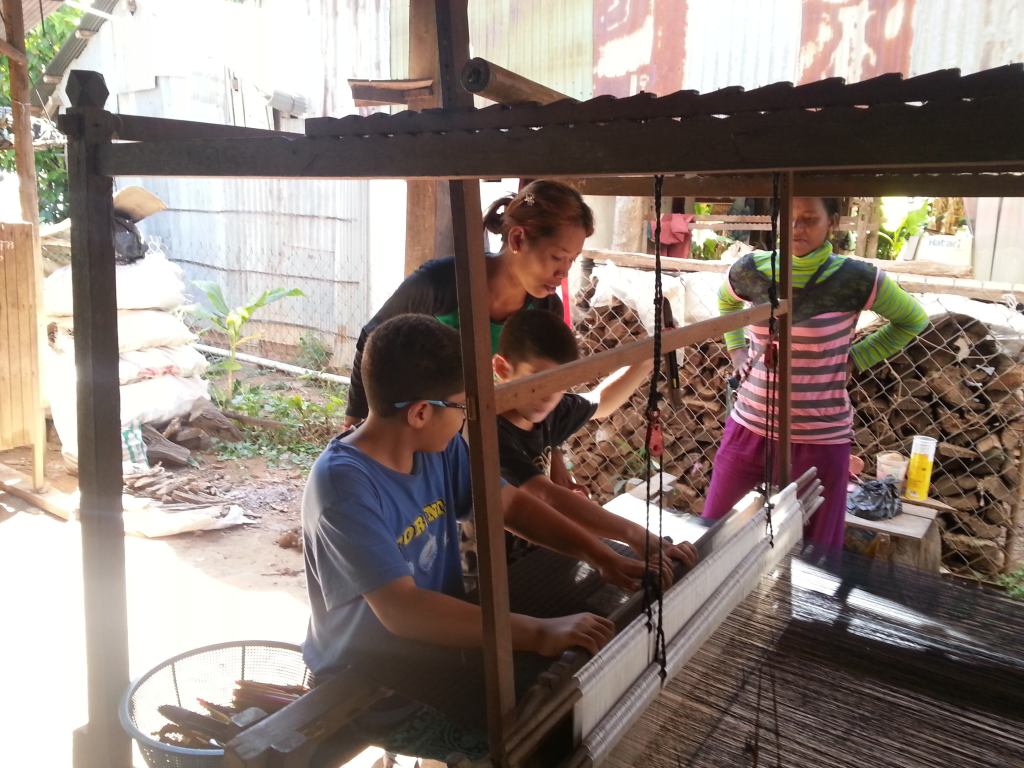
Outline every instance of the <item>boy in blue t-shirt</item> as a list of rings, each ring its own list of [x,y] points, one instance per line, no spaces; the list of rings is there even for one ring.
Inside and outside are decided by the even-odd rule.
[[[356,723],[371,732],[390,734],[425,718],[415,702],[444,701],[444,715],[483,730],[483,693],[478,671],[483,629],[480,607],[464,600],[456,521],[472,513],[467,447],[459,434],[466,417],[458,332],[425,315],[402,315],[379,326],[369,338],[362,367],[371,413],[361,426],[333,440],[313,465],[301,504],[307,585],[312,614],[303,655],[315,675],[350,666],[397,693]],[[638,589],[644,564],[621,555],[529,494],[507,485],[502,492],[506,527],[519,535],[592,565],[607,580],[627,588]],[[612,623],[591,613],[543,620],[514,613],[511,617],[513,647],[516,651],[552,657],[576,645],[594,653],[613,636]],[[425,757],[445,757],[432,745],[418,752]],[[444,688],[457,690],[457,697],[444,698]],[[439,730],[435,719],[427,730]]]
[[[588,495],[564,480],[553,478],[551,456],[563,443],[592,419],[605,419],[625,404],[654,368],[650,360],[616,371],[594,390],[584,395],[560,392],[499,415],[498,426],[501,471],[504,479],[542,501],[596,536],[623,542],[640,555],[649,547],[656,551],[659,539],[643,527],[612,513],[590,500]],[[499,381],[511,381],[575,361],[580,356],[573,331],[560,319],[548,313],[522,309],[506,321],[493,360],[494,373]],[[665,583],[671,583],[670,559],[681,561],[691,568],[697,561],[697,552],[689,542],[676,545],[663,543]]]

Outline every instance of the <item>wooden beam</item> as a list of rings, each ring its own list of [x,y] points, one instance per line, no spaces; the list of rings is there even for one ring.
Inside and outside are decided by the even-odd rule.
[[[376,685],[345,669],[316,685],[312,690],[277,712],[266,717],[243,731],[225,746],[224,768],[254,768],[286,755],[291,758],[306,757],[305,766],[320,735],[329,737],[369,705],[384,696],[385,692]]]
[[[448,185],[442,181],[428,180],[407,180],[406,207],[405,274],[409,275],[427,261],[452,254],[453,244],[451,209]],[[421,0],[409,3],[409,78],[434,83],[429,92],[407,100],[408,110],[419,111],[441,107],[443,103],[439,80],[440,76],[436,11],[437,0]]]
[[[903,289],[912,293],[932,293],[957,295],[984,301],[1000,302],[1008,295],[1024,298],[1024,283],[985,281],[941,275],[929,275],[902,271],[916,269],[933,262],[893,262],[871,259],[861,259],[890,273]],[[653,269],[653,258],[647,254],[621,252],[596,249],[583,250],[582,256],[601,263],[609,262],[632,268]],[[664,271],[672,272],[704,272],[724,274],[732,266],[729,262],[686,259],[673,259],[662,257]]]
[[[777,421],[778,448],[776,456],[778,484],[781,489],[789,484],[792,473],[792,379],[792,347],[794,318],[789,312],[779,318],[779,339],[777,381],[778,412]],[[780,207],[779,224],[779,299],[792,306],[793,290],[792,267],[793,172],[782,172],[779,186]]]
[[[80,509],[88,681],[88,724],[74,734],[74,764],[76,768],[130,768],[132,744],[118,721],[118,706],[129,681],[124,534],[121,503],[122,484],[115,264],[111,225],[113,215],[112,178],[96,172],[97,147],[109,141],[113,128],[109,114],[102,109],[108,94],[101,75],[75,70],[69,75],[68,94],[74,105],[61,124],[68,139],[68,163],[72,216],[72,269],[77,387]]]
[[[483,653],[489,745],[493,765],[506,766],[506,736],[514,718],[515,694],[508,580],[502,500],[502,485],[498,455],[497,419],[491,359],[490,307],[487,272],[480,227],[481,200],[478,181],[453,181],[449,184],[455,252],[462,355],[468,406],[468,439],[470,450],[474,516],[476,523],[480,591],[484,638]],[[472,105],[471,96],[459,87],[458,75],[469,56],[468,0],[436,0],[441,94],[445,105]]]
[[[15,156],[22,219],[32,225],[32,240],[29,269],[31,277],[25,284],[28,295],[19,298],[28,303],[34,321],[27,330],[30,336],[29,344],[35,352],[29,358],[29,369],[22,373],[28,377],[28,395],[25,405],[30,411],[33,469],[33,486],[37,491],[44,488],[46,433],[45,417],[41,400],[42,340],[46,337],[43,325],[42,300],[43,271],[39,230],[39,208],[31,113],[30,83],[25,53],[25,28],[21,0],[3,0],[6,35],[6,48],[3,52],[8,56],[14,136]]]
[[[418,104],[434,95],[433,79],[429,78],[382,80],[363,80],[351,78],[348,81],[356,106],[382,106],[399,104],[407,105],[412,101]]]
[[[514,105],[532,102],[542,104],[548,104],[570,98],[564,94],[490,62],[482,58],[473,58],[465,64],[460,77],[462,86],[470,93],[501,104]]]
[[[418,100],[432,95],[432,88],[409,89],[404,91],[380,88],[368,85],[352,86],[352,94],[355,105],[361,107],[373,106],[406,105]]]
[[[969,266],[945,264],[941,262],[924,260],[904,261],[895,261],[852,257],[865,262],[896,276],[905,276],[909,279],[922,279],[931,277],[954,278],[970,278],[974,270]],[[609,262],[621,266],[649,269],[654,269],[654,258],[650,254],[600,249],[585,249],[581,255],[596,262]],[[679,272],[702,272],[725,273],[731,267],[732,261],[671,258],[662,256],[663,270]],[[1017,289],[1024,288],[1024,284],[1013,284],[1005,283],[997,285],[1011,286],[1016,285]]]
[[[794,178],[794,193],[798,196],[874,197],[881,196],[969,196],[1024,197],[1024,173],[980,174],[951,172],[927,173],[903,172],[899,173],[799,173]],[[771,197],[771,176],[759,173],[750,175],[713,174],[667,177],[664,184],[664,195],[677,197]],[[587,195],[614,195],[635,196],[649,191],[649,176],[639,177],[603,178],[599,177],[562,179]]]
[[[31,477],[5,464],[0,463],[0,492],[6,493],[18,498],[48,513],[66,521],[74,518],[78,509],[78,501],[73,495],[61,492],[51,487],[42,492],[33,490],[33,483]]]
[[[27,58],[24,51],[8,40],[0,39],[0,53],[8,58],[10,62],[16,63],[27,68]],[[8,35],[10,38],[10,25],[8,25]],[[24,26],[22,21],[22,32],[24,32]]]
[[[245,127],[156,117],[118,114],[113,116],[114,124],[114,138],[124,141],[153,142],[172,140],[181,140],[294,137],[301,137],[303,134]]]
[[[500,385],[495,390],[497,412],[502,413],[517,407],[608,374],[621,367],[634,364],[650,358],[653,353],[653,339],[648,338],[623,344],[609,350],[585,357],[563,366]],[[662,350],[666,353],[678,348],[718,337],[730,330],[744,327],[751,323],[765,320],[769,314],[769,305],[762,304],[724,316],[718,317],[663,331]],[[777,312],[780,316],[786,314],[789,305],[783,303]]]
[[[828,168],[853,172],[863,168],[944,167],[958,162],[965,171],[995,170],[1024,164],[1024,146],[1014,128],[1024,122],[1024,97],[990,101],[925,106],[736,116],[718,119],[624,121],[520,130],[410,134],[402,131],[401,114],[373,123],[373,135],[326,138],[211,140],[200,145],[172,141],[155,144],[128,144],[105,147],[100,156],[101,171],[114,175],[226,176],[341,178],[458,178],[549,177],[702,172],[733,168],[744,173],[770,169],[813,171]],[[836,146],[843,146],[841,165],[837,166]],[[922,131],[934,138],[921,143]],[[400,132],[383,135],[378,130]]]
[[[370,87],[382,90],[404,92],[412,90],[433,89],[434,82],[432,78],[379,79],[366,79],[348,78],[349,88]]]

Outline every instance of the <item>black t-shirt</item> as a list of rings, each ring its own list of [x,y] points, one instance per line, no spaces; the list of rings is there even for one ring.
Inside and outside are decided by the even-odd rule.
[[[402,314],[410,313],[430,315],[453,327],[458,327],[458,309],[455,260],[452,256],[426,262],[416,271],[407,277],[380,309],[362,329],[357,342],[345,415],[361,419],[367,417],[368,407],[362,380],[361,364],[363,351],[368,337],[372,330],[387,320]],[[546,310],[561,316],[563,309],[561,301],[556,294],[539,299],[528,295],[523,307]],[[496,351],[495,347],[501,324],[492,322],[492,353]]]
[[[575,433],[592,418],[598,405],[576,394],[566,394],[545,420],[530,430],[521,429],[504,418],[498,420],[499,449],[502,477],[513,486],[520,486],[535,477],[550,474],[551,458],[552,451]]]

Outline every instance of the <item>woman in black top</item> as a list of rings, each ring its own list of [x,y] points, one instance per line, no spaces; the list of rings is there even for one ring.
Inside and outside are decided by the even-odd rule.
[[[593,230],[593,214],[577,191],[559,182],[538,179],[524,187],[517,195],[500,198],[491,204],[483,219],[484,229],[501,236],[502,244],[499,254],[487,256],[492,348],[493,352],[505,320],[520,309],[532,307],[562,314],[562,303],[555,293]],[[459,322],[454,257],[428,261],[405,280],[362,330],[357,343],[346,410],[346,425],[357,423],[367,416],[367,404],[361,376],[362,352],[368,336],[374,328],[394,316],[409,313],[428,314],[457,329]]]

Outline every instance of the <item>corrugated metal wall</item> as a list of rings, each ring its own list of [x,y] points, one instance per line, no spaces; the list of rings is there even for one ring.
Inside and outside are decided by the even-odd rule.
[[[333,181],[148,179],[120,178],[116,185],[142,184],[166,201],[168,209],[142,223],[141,230],[164,243],[168,256],[182,265],[188,278],[220,281],[229,301],[241,303],[267,289],[300,287],[307,298],[290,298],[261,310],[251,327],[263,337],[249,348],[258,354],[291,360],[300,335],[315,334],[334,351],[335,365],[351,361],[355,339],[370,310],[370,222],[368,181]],[[117,85],[126,82],[116,53],[130,36],[133,50],[146,48],[146,34],[161,35],[160,24],[142,24],[119,11],[118,18],[103,27],[74,66],[104,72],[113,95],[108,107],[122,112],[272,128],[272,116],[243,63],[194,58],[186,76],[168,76],[157,58],[153,89],[118,92]],[[302,94],[313,102],[315,113],[341,114],[352,109],[346,77],[389,77],[387,46],[377,46],[378,32],[389,25],[387,0],[346,3],[339,0],[307,0],[300,8],[291,0],[271,0],[261,10],[276,24],[275,12],[303,13],[309,24],[296,22],[302,55],[321,66],[312,79],[318,87]],[[253,36],[252,44],[267,51],[260,41],[274,32],[257,26],[235,32]],[[165,1],[147,6],[168,19],[177,15]],[[223,50],[245,45],[245,41],[232,40]],[[284,128],[302,131],[301,123]],[[304,74],[292,74],[291,84]]]
[[[795,81],[798,77],[798,63],[800,50],[801,0],[764,0],[757,2],[742,0],[690,0],[686,29],[685,62],[682,87],[706,93],[732,84],[752,88],[780,81]]]
[[[1024,60],[1024,4],[1019,0],[984,0],[980,2],[967,2],[963,0],[918,0],[914,11],[910,66],[909,74],[915,75],[950,67],[957,67],[966,73]]]
[[[592,63],[593,55],[593,0],[565,0],[557,3],[544,0],[469,0],[471,55],[482,57],[576,98],[590,98],[593,93]],[[408,70],[408,12],[410,0],[392,0],[391,5],[391,67],[395,77],[404,77]]]

